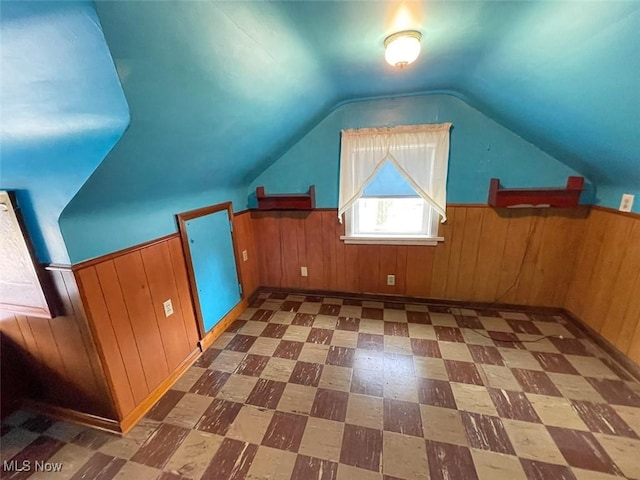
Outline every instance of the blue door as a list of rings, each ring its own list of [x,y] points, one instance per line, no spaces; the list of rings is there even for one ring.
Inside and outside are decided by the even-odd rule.
[[[211,214],[186,221],[187,238],[197,290],[197,295],[203,320],[204,330],[206,333],[213,327],[240,301],[241,297],[233,244],[228,210],[224,209]]]

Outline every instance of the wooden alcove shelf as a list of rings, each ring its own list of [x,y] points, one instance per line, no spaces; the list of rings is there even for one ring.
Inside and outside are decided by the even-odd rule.
[[[574,207],[578,205],[579,198],[584,186],[584,177],[569,176],[568,180],[565,188],[501,188],[499,179],[492,178],[490,182],[488,201],[489,205],[493,207],[523,207],[527,206],[538,207]]]
[[[275,194],[269,195],[265,194],[264,186],[256,187],[256,193],[258,205],[258,210],[313,210],[315,207],[315,185],[310,185],[308,193],[301,194]]]

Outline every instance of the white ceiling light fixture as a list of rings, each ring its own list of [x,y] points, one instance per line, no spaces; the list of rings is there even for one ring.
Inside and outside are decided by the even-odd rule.
[[[421,32],[414,30],[405,30],[393,34],[387,37],[384,42],[385,50],[385,60],[391,65],[399,68],[403,68],[415,61],[419,55],[421,48]]]

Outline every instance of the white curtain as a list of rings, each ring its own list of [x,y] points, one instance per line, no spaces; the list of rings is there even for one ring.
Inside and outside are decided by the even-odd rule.
[[[443,223],[446,219],[446,187],[449,151],[449,133],[451,122],[433,125],[415,125],[390,128],[371,128],[355,130],[343,130],[341,145],[339,205],[338,216],[341,221],[342,214],[361,197],[366,186],[373,178],[386,161],[390,161],[419,195],[441,215]]]

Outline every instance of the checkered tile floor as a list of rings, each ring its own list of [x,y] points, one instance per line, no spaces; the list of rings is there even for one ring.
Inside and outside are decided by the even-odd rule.
[[[640,385],[564,317],[511,311],[483,310],[263,293],[153,408],[125,439],[18,411],[2,425],[2,460],[63,462],[62,473],[37,473],[30,478],[135,479],[369,480],[378,479],[597,480],[640,477]],[[1,478],[27,478],[29,474],[4,471]]]

